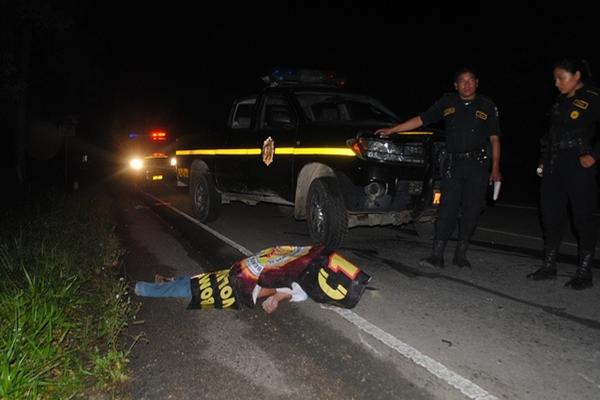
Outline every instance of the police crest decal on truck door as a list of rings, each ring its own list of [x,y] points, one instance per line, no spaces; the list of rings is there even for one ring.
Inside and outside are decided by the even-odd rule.
[[[269,136],[268,138],[264,140],[262,150],[262,159],[264,163],[268,166],[272,163],[274,154],[274,140]]]

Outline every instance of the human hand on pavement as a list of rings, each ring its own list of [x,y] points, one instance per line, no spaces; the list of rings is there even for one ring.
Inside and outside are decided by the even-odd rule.
[[[262,303],[262,307],[265,312],[269,314],[273,312],[277,309],[278,305],[278,301],[275,297],[275,295],[273,295],[269,297]]]
[[[262,307],[263,309],[268,315],[276,310],[280,301],[290,299],[291,295],[287,293],[278,292],[268,297],[268,298],[262,302]]]

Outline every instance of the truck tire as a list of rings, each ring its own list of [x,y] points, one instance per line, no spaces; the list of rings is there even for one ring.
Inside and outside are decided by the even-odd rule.
[[[221,204],[221,195],[216,190],[209,175],[204,173],[192,177],[192,181],[190,187],[190,194],[192,202],[192,208],[194,214],[200,222],[208,222],[216,220],[219,215]]]
[[[311,239],[316,242],[321,243],[331,249],[335,249],[340,246],[346,234],[348,227],[348,218],[342,194],[336,178],[330,177],[322,177],[314,180],[310,185],[307,196],[307,221],[308,229]]]

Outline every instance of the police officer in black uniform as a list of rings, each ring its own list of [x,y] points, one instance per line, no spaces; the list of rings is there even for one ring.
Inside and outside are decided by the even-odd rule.
[[[534,280],[557,279],[556,259],[567,217],[567,204],[570,203],[574,223],[579,239],[579,264],[575,274],[564,286],[579,290],[592,287],[592,273],[591,269],[597,237],[597,229],[594,214],[597,204],[597,188],[595,163],[600,157],[600,140],[595,140],[597,123],[600,119],[600,92],[591,86],[591,75],[588,63],[580,60],[565,59],[555,64],[553,71],[555,84],[560,93],[550,112],[550,129],[542,140],[542,162],[537,172],[542,176],[541,189],[541,208],[545,239],[543,263],[541,268],[526,276]]]
[[[460,267],[472,267],[466,256],[469,241],[475,229],[479,216],[485,207],[487,184],[502,181],[499,167],[500,155],[500,131],[497,108],[491,99],[476,93],[478,82],[475,72],[469,68],[461,68],[455,75],[454,85],[457,92],[445,94],[426,111],[398,125],[377,131],[380,136],[387,137],[396,132],[409,131],[438,121],[443,119],[445,124],[446,146],[446,154],[442,171],[441,203],[438,212],[432,255],[419,261],[422,266],[444,267],[444,252],[447,241],[454,230],[459,213],[461,213],[457,245],[452,263]]]

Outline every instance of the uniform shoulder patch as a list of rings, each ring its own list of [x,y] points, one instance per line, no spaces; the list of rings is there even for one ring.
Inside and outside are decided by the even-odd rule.
[[[445,117],[447,116],[455,113],[455,107],[448,107],[443,110],[443,116]]]
[[[598,96],[600,94],[597,89],[591,90],[592,89],[588,89],[587,88],[586,93],[592,94],[590,95]]]
[[[589,104],[587,101],[580,99],[576,99],[573,101],[573,105],[586,111],[589,106]]]

